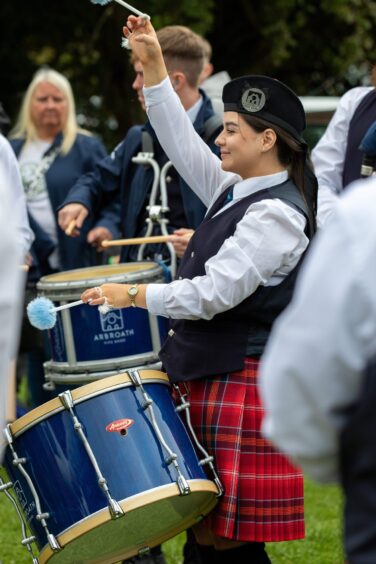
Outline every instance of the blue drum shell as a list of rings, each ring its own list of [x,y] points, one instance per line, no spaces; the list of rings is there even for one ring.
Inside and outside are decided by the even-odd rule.
[[[142,396],[133,384],[126,384],[116,389],[110,389],[113,377],[81,388],[82,390],[106,381],[106,388],[98,394],[89,394],[74,405],[74,410],[83,428],[101,471],[107,482],[112,498],[119,501],[176,481],[176,470],[165,462],[167,456],[142,406]],[[97,477],[82,442],[74,428],[72,418],[69,412],[60,408],[58,398],[43,405],[46,411],[51,404],[51,413],[14,435],[14,448],[19,457],[26,457],[25,468],[30,476],[38,494],[42,511],[49,513],[48,524],[50,533],[57,535],[81,520],[106,507],[108,501],[99,486]],[[157,424],[169,448],[176,453],[181,472],[186,479],[207,480],[183,423],[175,410],[168,382],[144,383],[144,388],[151,399]],[[40,549],[46,544],[46,537],[42,525],[36,518],[35,502],[28,484],[21,472],[13,464],[9,446],[6,450],[4,465],[14,485],[24,515]],[[125,418],[132,422],[125,435],[107,431],[108,425]]]
[[[156,361],[161,346],[167,335],[168,323],[166,318],[153,316],[141,308],[115,309],[103,315],[97,308],[80,305],[57,312],[57,320],[55,326],[48,331],[51,348],[51,358],[57,370],[61,369],[67,371],[71,367],[71,372],[91,370],[91,364],[100,361],[108,370],[118,366],[123,369]],[[37,285],[38,291],[58,306],[77,300],[85,289],[108,283],[124,283],[128,284],[159,283],[165,282],[165,272],[161,265],[150,261],[98,266],[61,272],[42,277]]]
[[[75,354],[75,361],[81,363],[111,359],[118,359],[153,352],[153,346],[149,325],[149,315],[147,311],[139,308],[115,309],[102,316],[97,308],[79,305],[69,311],[57,312],[57,320],[55,325],[49,332],[52,360],[58,363],[68,362],[67,345],[63,322],[63,316],[70,318]],[[157,317],[160,341],[162,344],[167,335],[167,322],[165,318]],[[59,301],[54,304],[59,306]]]

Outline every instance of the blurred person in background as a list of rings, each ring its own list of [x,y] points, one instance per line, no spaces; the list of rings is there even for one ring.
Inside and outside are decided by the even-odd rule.
[[[211,61],[212,57],[212,46],[206,38],[202,38],[204,53],[204,66],[200,78],[200,88],[202,88],[211,100],[215,113],[223,119],[224,109],[222,98],[222,93],[224,85],[231,80],[231,78],[227,71],[221,71],[214,73],[214,67]]]
[[[199,80],[199,86],[206,94],[209,97],[212,104],[215,115],[223,121],[224,113],[224,107],[222,99],[222,93],[224,85],[231,79],[227,71],[221,71],[214,74],[214,67],[211,61],[212,57],[212,48],[210,43],[207,39],[202,37],[202,42],[204,54],[204,65]],[[187,242],[194,232],[194,229],[180,228],[173,233],[177,236],[173,244],[176,254],[180,259],[183,255],[187,246]]]
[[[19,162],[31,227],[35,235],[35,240],[31,249],[32,261],[27,282],[27,301],[36,296],[36,284],[40,277],[57,271],[90,266],[97,264],[96,248],[104,238],[108,239],[117,234],[118,208],[113,202],[110,206],[102,199],[77,239],[72,239],[58,228],[56,210],[63,201],[74,182],[83,174],[93,169],[95,163],[106,155],[106,151],[100,140],[78,126],[75,111],[75,103],[70,83],[63,75],[52,69],[42,68],[35,74],[24,95],[17,123],[10,133],[10,141]],[[24,346],[28,349],[30,404],[32,408],[50,398],[50,394],[41,388],[44,380],[43,363],[50,356],[43,341],[43,334],[35,329],[25,319],[21,350]]]
[[[0,133],[0,154],[2,167],[2,171],[1,181],[8,193],[12,204],[12,214],[15,219],[16,227],[16,239],[20,249],[22,262],[25,261],[30,249],[32,243],[34,239],[34,235],[30,227],[27,212],[25,196],[17,160],[7,139]]]
[[[344,518],[345,530],[345,547],[349,564],[373,564],[376,560],[376,353],[376,177],[356,181],[339,199],[330,221],[318,234],[300,274],[292,302],[275,323],[261,366],[260,391],[267,411],[263,424],[264,435],[302,467],[314,479],[321,482],[341,482],[345,496]]]
[[[352,88],[341,97],[337,108],[324,134],[313,150],[311,156],[312,161],[319,185],[318,198],[318,227],[322,226],[330,218],[338,200],[338,196],[351,182],[360,178],[363,154],[359,147],[366,132],[376,119],[376,65],[372,69],[372,86],[364,86]]]
[[[2,329],[0,333],[0,433],[4,428],[10,413],[15,411],[15,385],[11,368],[11,361],[16,357],[21,319],[21,307],[23,303],[23,279],[24,275],[20,267],[23,262],[32,240],[32,234],[28,226],[25,204],[23,198],[23,191],[16,159],[6,139],[0,135],[0,261],[2,266],[0,270],[0,325]],[[2,456],[2,445],[0,440],[0,465]]]
[[[153,180],[153,171],[150,166],[138,165],[131,161],[139,152],[151,149],[160,168],[169,160],[157,139],[148,121],[143,126],[137,125],[131,128],[124,139],[114,150],[110,156],[100,161],[93,172],[80,178],[73,187],[60,210],[59,219],[61,228],[65,229],[73,219],[77,221],[77,228],[73,235],[78,235],[85,218],[92,215],[98,201],[105,193],[120,194],[121,204],[121,229],[122,237],[129,238],[145,235],[148,202]],[[222,126],[220,118],[213,119],[214,113],[211,101],[205,93],[199,89],[199,83],[204,63],[203,43],[201,37],[185,26],[167,26],[158,32],[172,84],[196,130],[214,152],[219,153],[214,141]],[[166,179],[167,184],[169,211],[167,215],[169,220],[168,231],[176,235],[176,244],[182,254],[187,244],[184,228],[196,228],[202,220],[206,211],[204,206],[184,180],[171,168]],[[132,87],[137,94],[138,100],[145,111],[145,103],[142,89],[144,84],[142,64],[132,52],[131,61],[136,75]],[[137,260],[138,247],[126,246],[121,249],[120,262]],[[165,245],[155,245],[147,247],[148,258],[167,258]],[[147,149],[143,146],[143,137],[145,133],[151,144]]]

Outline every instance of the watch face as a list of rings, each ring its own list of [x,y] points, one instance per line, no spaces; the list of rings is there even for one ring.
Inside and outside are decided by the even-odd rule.
[[[133,296],[137,295],[138,291],[138,288],[136,287],[130,287],[128,291],[129,295]]]

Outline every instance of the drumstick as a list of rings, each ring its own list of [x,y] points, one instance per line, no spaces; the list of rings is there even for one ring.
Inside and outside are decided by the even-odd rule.
[[[134,238],[123,239],[113,240],[106,240],[102,241],[101,245],[102,247],[119,246],[134,245],[138,245],[152,243],[163,243],[172,241],[172,235],[157,235],[159,236],[154,236]]]
[[[67,236],[71,236],[76,226],[76,220],[74,219],[72,219],[68,225],[68,226],[65,231],[65,233]]]

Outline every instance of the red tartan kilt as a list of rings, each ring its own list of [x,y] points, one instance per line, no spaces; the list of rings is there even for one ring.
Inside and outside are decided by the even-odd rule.
[[[214,456],[217,470],[225,491],[217,506],[204,522],[218,536],[240,541],[259,542],[284,541],[304,538],[304,526],[303,479],[302,473],[290,463],[286,457],[273,448],[271,444],[261,436],[260,429],[263,413],[257,387],[258,360],[248,358],[243,371],[209,379],[192,380],[188,383],[191,418],[193,426],[198,438],[208,452]]]

